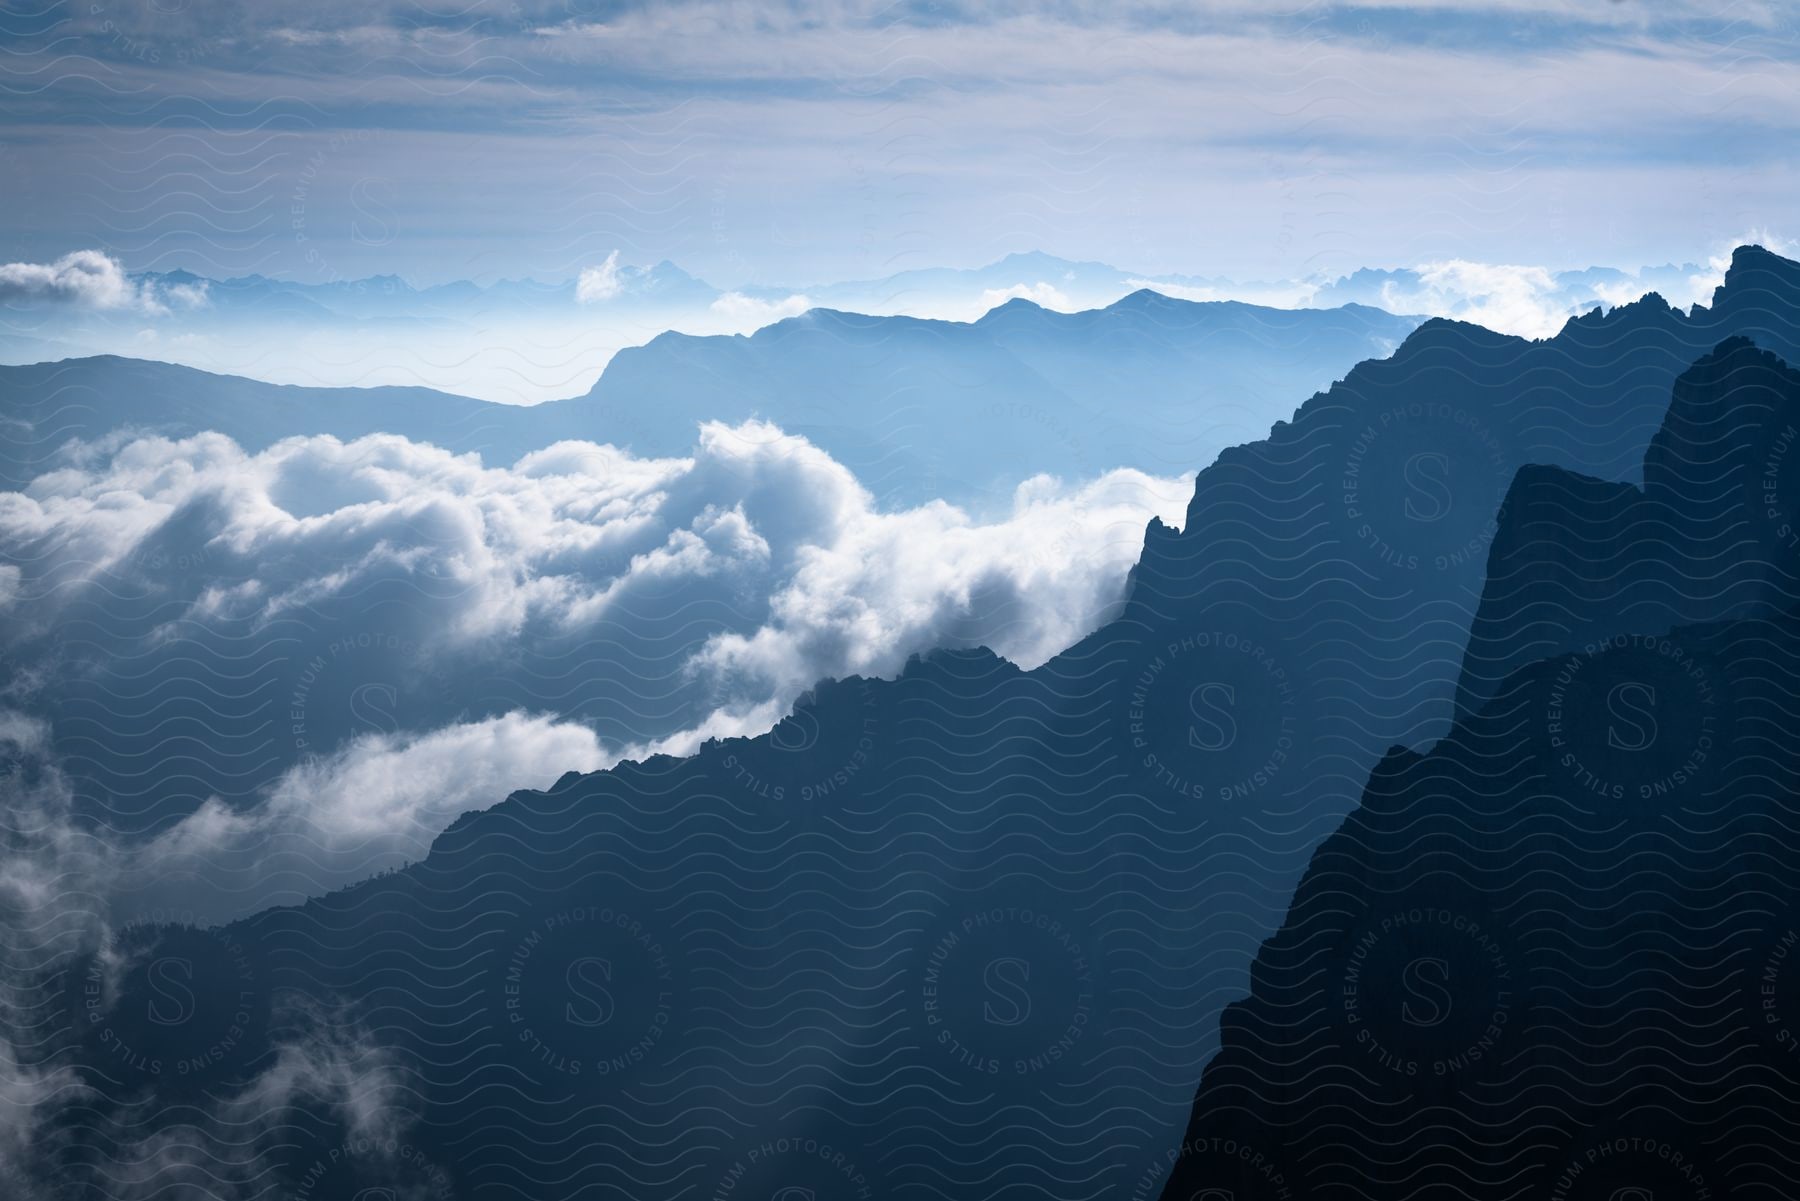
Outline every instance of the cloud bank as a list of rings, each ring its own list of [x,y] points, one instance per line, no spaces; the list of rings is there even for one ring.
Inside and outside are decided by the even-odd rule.
[[[209,298],[204,284],[176,284],[160,289],[132,279],[118,259],[102,251],[90,249],[74,251],[48,263],[16,262],[0,264],[0,302],[43,301],[82,309],[127,311],[162,316],[176,309],[192,309],[204,306]]]
[[[1119,601],[1149,517],[1180,521],[1192,483],[1122,469],[1078,485],[1038,476],[1017,488],[1009,512],[983,522],[944,502],[884,513],[849,471],[815,446],[762,421],[703,425],[690,458],[645,460],[605,444],[562,442],[500,468],[396,436],[294,438],[252,455],[218,433],[177,440],[121,434],[71,451],[25,492],[0,495],[0,551],[18,570],[7,582],[7,676],[0,698],[34,715],[58,714],[55,743],[74,763],[74,790],[111,828],[138,831],[118,884],[144,904],[190,895],[196,878],[211,884],[215,916],[312,894],[417,856],[455,814],[649,748],[686,751],[707,737],[760,732],[819,678],[896,673],[909,655],[940,646],[984,645],[1031,667],[1096,627]]]
[[[724,293],[710,303],[710,311],[737,322],[748,322],[758,326],[801,314],[813,306],[807,296],[796,293],[780,299],[758,298],[734,291]]]
[[[1729,254],[1712,257],[1706,266],[1691,264],[1628,271],[1599,268],[1556,272],[1541,266],[1487,263],[1460,259],[1433,261],[1397,271],[1363,270],[1315,288],[1307,299],[1314,305],[1365,303],[1396,312],[1453,318],[1527,338],[1553,337],[1569,318],[1597,307],[1609,307],[1634,301],[1656,290],[1670,303],[1683,308],[1708,301],[1729,263]]]

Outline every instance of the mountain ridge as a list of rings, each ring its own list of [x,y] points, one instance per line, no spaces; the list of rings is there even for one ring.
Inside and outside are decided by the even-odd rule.
[[[1667,411],[1674,380],[1719,327],[1642,308],[1534,343],[1444,322],[1392,359],[1362,363],[1261,441],[1231,448],[1197,476],[1185,526],[1148,538],[1122,615],[1031,673],[974,650],[917,658],[897,680],[826,683],[769,735],[575,777],[459,819],[422,862],[364,887],[226,927],[226,945],[251,947],[259,993],[341,998],[382,1017],[374,1032],[403,1064],[422,1111],[416,1147],[467,1192],[463,1147],[483,1145],[482,1180],[529,1194],[580,1187],[673,1197],[686,1180],[724,1179],[745,1141],[787,1135],[844,1149],[885,1196],[1122,1189],[1154,1169],[1187,1124],[1226,1001],[1254,987],[1256,949],[1281,923],[1314,851],[1358,805],[1373,770],[1412,762],[1391,747],[1430,743],[1454,726],[1456,689],[1503,498],[1526,463],[1631,479]],[[565,976],[594,955],[611,962],[615,1021],[589,1026]],[[193,1086],[239,1081],[273,1052],[262,1035]],[[1780,326],[1800,297],[1776,292],[1777,311],[1727,304],[1743,326]],[[789,1158],[782,1186],[830,1189],[831,1174]],[[370,1164],[355,1184],[393,1186],[392,1165]],[[71,1059],[90,1066],[105,1049],[89,1044]],[[579,1125],[604,1112],[603,1140]],[[324,1116],[311,1140],[338,1138]]]
[[[1227,1010],[1223,1049],[1207,1068],[1162,1196],[1172,1201],[1215,1190],[1250,1198],[1336,1192],[1409,1198],[1452,1192],[1470,1199],[1791,1196],[1799,1141],[1786,1117],[1800,1092],[1792,1038],[1800,980],[1790,969],[1800,762],[1788,733],[1800,663],[1800,564],[1791,535],[1765,519],[1756,449],[1800,416],[1800,371],[1737,335],[1721,342],[1679,379],[1664,427],[1652,442],[1642,489],[1543,466],[1521,471],[1508,502],[1484,613],[1510,614],[1523,565],[1548,569],[1527,579],[1541,617],[1488,629],[1485,660],[1473,641],[1466,671],[1500,678],[1468,701],[1450,734],[1424,753],[1394,747],[1371,774],[1360,805],[1315,854],[1280,930],[1260,949],[1250,994]]]
[[[663,334],[615,356],[586,394],[531,406],[511,406],[420,388],[277,390],[299,386],[265,384],[108,356],[0,369],[0,414],[48,436],[16,440],[0,458],[0,487],[20,488],[72,436],[94,437],[125,425],[178,436],[216,428],[252,451],[294,435],[396,433],[504,465],[558,440],[612,442],[646,458],[690,455],[701,422],[767,420],[813,441],[850,469],[886,507],[912,507],[940,498],[993,514],[1011,506],[1013,487],[1033,473],[1087,480],[1124,466],[1161,477],[1186,473],[1233,439],[1260,436],[1292,396],[1328,384],[1358,359],[1386,351],[1413,323],[1375,311],[1282,310],[1170,300],[1153,313],[1127,306],[1070,315],[1039,307],[1010,309],[996,319],[956,322],[815,310],[744,335]],[[1013,448],[1002,463],[989,452],[996,444]],[[1110,403],[1117,394],[1135,397],[1129,408]]]

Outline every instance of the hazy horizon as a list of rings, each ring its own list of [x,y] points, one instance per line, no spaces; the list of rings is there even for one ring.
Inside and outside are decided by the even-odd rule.
[[[150,359],[271,382],[322,386],[417,385],[503,403],[531,404],[585,394],[621,349],[645,345],[664,333],[748,335],[814,309],[970,323],[1015,300],[1064,314],[1103,309],[1142,289],[1185,301],[1233,301],[1285,310],[1359,304],[1410,317],[1451,317],[1527,338],[1551,337],[1571,315],[1634,301],[1652,290],[1680,309],[1706,302],[1724,275],[1732,246],[1756,241],[1782,252],[1788,244],[1762,230],[1660,266],[1587,265],[1565,270],[1454,259],[1398,266],[1369,264],[1342,275],[1299,280],[1240,281],[1196,274],[1154,275],[1115,265],[1025,251],[972,268],[922,267],[875,280],[821,281],[793,288],[739,290],[699,278],[668,259],[650,266],[621,262],[618,250],[573,278],[554,281],[506,280],[485,287],[465,280],[423,288],[390,275],[312,284],[257,275],[219,281],[184,269],[138,273],[104,249],[77,250],[49,263],[0,263],[0,362],[29,363],[104,353]]]

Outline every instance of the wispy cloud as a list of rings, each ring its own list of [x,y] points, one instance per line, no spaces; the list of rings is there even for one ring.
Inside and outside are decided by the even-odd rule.
[[[623,284],[619,276],[619,252],[615,248],[601,265],[583,268],[577,279],[576,296],[578,302],[585,304],[602,302],[616,298],[623,291]]]
[[[756,298],[739,292],[726,292],[713,301],[710,307],[713,312],[731,320],[753,326],[758,326],[803,313],[813,305],[805,295],[795,294],[779,299]]]
[[[984,311],[1013,299],[1026,299],[1042,307],[1065,312],[1072,311],[1076,307],[1067,295],[1048,282],[1039,282],[1032,284],[1019,284],[1003,289],[985,289],[980,299],[980,306]]]
[[[110,13],[111,32],[76,8],[17,53],[79,48],[95,65],[47,85],[62,119],[104,117],[77,140],[55,136],[30,107],[12,118],[11,164],[41,185],[15,200],[31,228],[92,245],[101,230],[126,231],[131,264],[257,265],[320,278],[401,270],[423,280],[479,273],[608,279],[603,262],[672,258],[726,287],[877,276],[898,266],[981,261],[1036,247],[1163,271],[1287,279],[1374,262],[1650,263],[1743,226],[1780,220],[1798,170],[1782,151],[1800,131],[1800,53],[1776,5],[1517,0],[1467,6],[1427,0],[1342,6],[1019,4],[888,5],[835,0],[751,7],[708,0],[656,5],[480,4],[431,17],[410,5],[233,6],[195,0],[171,15]],[[156,145],[118,104],[128,94],[191,117],[187,187],[164,198],[135,190]],[[357,241],[372,180],[401,217],[380,246]],[[530,221],[516,220],[519,195],[542,199]],[[118,173],[94,180],[96,159]]]

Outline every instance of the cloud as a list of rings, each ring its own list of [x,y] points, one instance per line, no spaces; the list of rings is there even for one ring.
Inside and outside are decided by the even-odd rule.
[[[169,306],[186,309],[196,309],[206,307],[210,302],[210,281],[200,280],[194,283],[183,283],[170,285],[161,290],[161,295]]]
[[[806,295],[793,294],[781,299],[765,299],[753,297],[739,292],[726,292],[711,303],[710,308],[712,312],[736,321],[762,325],[803,313],[813,306]]]
[[[147,299],[117,260],[99,250],[81,250],[65,255],[51,263],[12,262],[0,265],[0,300],[46,300],[97,309],[144,308]]]
[[[160,556],[208,566],[188,583],[184,617],[266,623],[293,612],[346,604],[387,583],[410,585],[420,640],[442,649],[513,637],[532,626],[564,630],[629,619],[633,595],[649,584],[689,579],[765,600],[805,580],[813,590],[834,579],[849,591],[879,584],[879,592],[853,599],[911,613],[965,608],[976,576],[999,568],[1017,573],[1020,582],[1092,589],[1098,574],[1120,587],[1149,516],[1178,519],[1192,485],[1121,469],[1074,488],[1041,477],[1020,486],[1011,515],[984,525],[948,503],[885,515],[850,472],[808,441],[755,419],[736,426],[704,422],[691,459],[642,459],[611,446],[565,441],[500,468],[395,435],[374,435],[347,444],[329,436],[288,439],[254,455],[214,432],[177,441],[121,435],[74,450],[64,467],[39,477],[25,493],[0,494],[0,545],[18,555],[9,591],[28,619],[48,620],[83,585],[138,570],[134,557],[154,543]],[[1019,622],[997,632],[1001,652],[1040,658],[1045,641],[1092,620],[1098,598],[1070,611],[1065,593],[1031,603]],[[925,573],[885,571],[895,555],[942,554],[942,539],[972,549]],[[872,661],[873,649],[820,669],[858,668]]]
[[[1040,282],[1031,285],[1020,283],[1004,289],[984,289],[979,303],[983,312],[1016,298],[1023,298],[1045,308],[1066,312],[1073,311],[1076,307],[1069,297],[1048,282]]]
[[[313,894],[419,855],[454,815],[648,745],[690,749],[707,735],[765,730],[820,678],[897,672],[909,655],[936,647],[985,645],[1030,667],[1082,636],[1115,610],[1150,516],[1180,521],[1192,484],[1121,469],[1080,483],[1038,477],[1018,487],[1009,510],[981,520],[945,502],[885,513],[852,473],[819,448],[764,421],[702,425],[689,458],[643,459],[611,446],[565,441],[500,468],[396,436],[293,438],[251,455],[219,433],[178,440],[120,434],[75,449],[22,493],[0,494],[0,555],[17,568],[0,646],[16,664],[13,703],[58,719],[55,734],[84,749],[81,787],[105,825],[161,831],[134,845],[113,886],[146,907],[206,891],[214,917]],[[69,708],[68,694],[137,696],[146,673],[159,681],[149,702]],[[169,737],[189,748],[182,773],[143,772]],[[221,679],[248,698],[221,707]],[[132,798],[129,814],[106,808],[119,793]],[[48,745],[53,730],[37,717],[33,737]],[[80,639],[58,641],[77,613]]]
[[[240,1085],[165,1110],[139,1101],[105,1074],[90,1080],[70,1058],[83,1034],[73,1026],[61,977],[73,958],[91,959],[102,981],[94,997],[116,1005],[126,969],[161,935],[141,926],[128,953],[112,913],[127,896],[132,875],[150,866],[143,853],[75,821],[70,788],[55,757],[49,723],[14,710],[0,709],[0,958],[6,965],[6,987],[0,990],[0,1171],[11,1196],[30,1201],[62,1196],[78,1182],[117,1201],[141,1201],[178,1195],[249,1199],[266,1186],[268,1155],[294,1133],[289,1121],[298,1107],[330,1120],[351,1140],[388,1147],[412,1121],[391,1057],[350,1013],[283,1006],[270,1027],[284,1032],[269,1052],[268,1066]],[[69,1141],[113,1147],[98,1179],[84,1179],[87,1161],[61,1156]]]
[[[942,502],[884,514],[852,474],[810,443],[763,422],[702,426],[691,458],[642,460],[610,446],[562,442],[501,469],[397,437],[293,439],[252,455],[216,433],[178,441],[121,434],[77,449],[25,493],[0,494],[0,541],[13,600],[3,638],[16,666],[0,716],[0,953],[12,975],[0,998],[0,1166],[16,1190],[42,1181],[66,1113],[92,1124],[107,1104],[44,1037],[56,964],[90,953],[113,981],[126,973],[115,917],[167,906],[213,920],[300,898],[418,856],[455,815],[658,740],[670,747],[768,727],[820,676],[897,671],[908,654],[940,644],[990,644],[1029,665],[1083,634],[1116,605],[1149,514],[1179,519],[1190,484],[1121,471],[1075,485],[1040,476],[1018,487],[1010,511],[984,522]],[[182,664],[206,654],[210,634],[256,686],[272,663],[245,657],[249,646],[273,645],[305,666],[298,686],[279,690],[280,736],[303,728],[308,746],[247,801],[213,796],[141,839],[82,818],[77,781],[59,756],[56,723],[71,720],[57,693],[80,650],[53,637],[68,606],[100,597],[83,619],[84,679],[116,660],[179,690]],[[296,1104],[330,1112],[351,1132],[397,1130],[406,1115],[384,1054],[345,1014],[312,1015],[254,1080],[177,1116],[115,1110],[121,1169],[106,1181],[110,1197],[144,1198],[204,1187],[223,1197],[251,1185],[278,1116]],[[458,709],[510,680],[548,689],[571,711],[623,696],[633,712],[666,703],[671,688],[692,688],[699,702],[655,738],[605,742],[588,722],[518,709],[458,717]],[[117,735],[184,738],[184,772],[216,752],[228,773],[273,742],[261,728],[194,741],[139,705],[121,707]],[[586,695],[591,646],[631,646],[625,691]],[[342,617],[366,626],[384,600],[405,618],[389,636],[345,636]],[[559,678],[507,673],[545,637]],[[674,643],[656,622],[684,612],[700,627]],[[333,741],[321,727],[336,717],[352,724]],[[203,675],[209,705],[221,676]]]
[[[293,1145],[291,1116],[297,1109],[329,1117],[343,1132],[343,1144],[378,1151],[399,1147],[398,1134],[410,1124],[404,1088],[392,1066],[392,1057],[339,1015],[310,1015],[315,1027],[276,1048],[271,1065],[238,1089],[195,1106],[171,1107],[150,1113],[127,1111],[110,1115],[98,1125],[115,1128],[83,1131],[84,1141],[106,1136],[113,1150],[102,1178],[110,1201],[148,1201],[175,1195],[250,1201],[266,1192],[272,1155]]]
[[[133,279],[117,259],[99,250],[80,250],[48,263],[13,262],[0,265],[0,301],[28,302],[39,301],[85,310],[114,311],[165,317],[172,309],[195,310],[210,304],[210,282],[203,280],[165,285]],[[155,331],[138,331],[152,339]]]
[[[271,1050],[269,1066],[235,1089],[215,1091],[198,1102],[178,1105],[122,1104],[112,1098],[88,1098],[76,1130],[83,1145],[105,1144],[111,1152],[102,1166],[52,1167],[51,1145],[36,1147],[28,1167],[38,1169],[13,1181],[51,1178],[62,1188],[93,1171],[92,1185],[113,1201],[149,1201],[187,1195],[230,1201],[248,1201],[266,1195],[272,1158],[294,1147],[295,1114],[306,1113],[341,1132],[341,1145],[358,1149],[372,1164],[401,1153],[402,1136],[414,1120],[408,1092],[390,1054],[347,1014],[310,1009],[285,1014],[280,1021],[289,1033]],[[39,1125],[74,1098],[47,1099],[39,1106]]]
[[[174,52],[201,50],[213,103],[283,103],[308,106],[307,129],[285,132],[277,161],[226,132],[194,130],[185,187],[132,208],[125,224],[162,255],[202,256],[227,268],[320,279],[325,268],[435,272],[460,259],[566,278],[616,245],[648,262],[668,254],[719,283],[840,278],[901,263],[966,261],[1030,244],[1062,246],[1143,270],[1278,277],[1329,265],[1466,258],[1530,264],[1584,239],[1587,253],[1615,262],[1712,228],[1722,209],[1771,220],[1793,188],[1793,44],[1774,5],[1517,0],[1503,10],[1438,1],[1377,7],[1017,5],[727,4],[526,5],[508,14],[485,4],[419,22],[391,4],[234,9],[195,0],[178,17],[117,7],[25,35],[19,52],[91,54],[153,114],[185,94]],[[90,180],[94,160],[133,180],[155,167],[152,117],[97,128],[90,154],[47,135],[29,110],[11,147],[13,166],[43,184],[16,198],[23,223],[37,229],[120,228],[119,196]],[[429,236],[399,239],[374,262],[353,241],[352,181],[383,179]],[[229,238],[218,211],[292,218],[294,164],[325,155],[333,187],[308,190],[305,238],[268,238],[260,221]],[[458,97],[454,129],[412,103],[418,89],[443,85]],[[104,116],[105,95],[87,95],[74,75],[46,101]],[[1611,206],[1606,222],[1581,221],[1583,199],[1654,195],[1656,204]],[[506,220],[521,191],[548,198],[539,220]],[[904,155],[857,153],[890,137],[897,121],[910,130]],[[494,166],[486,179],[456,173],[474,159]],[[133,56],[148,43],[161,50],[161,65]]]
[[[1404,292],[1391,286],[1386,293],[1386,307],[1395,312],[1420,311],[1441,312],[1497,330],[1537,338],[1553,336],[1569,315],[1564,307],[1556,303],[1557,284],[1553,274],[1541,267],[1485,264],[1459,260],[1423,264],[1416,269],[1418,290]]]
[[[939,646],[989,646],[1027,669],[1037,666],[1097,626],[1122,597],[1121,578],[1140,554],[1146,513],[1178,526],[1191,490],[1188,481],[1161,479],[1122,469],[1075,488],[1043,475],[1019,484],[1006,518],[980,524],[942,503],[894,515],[871,514],[858,503],[834,522],[831,542],[810,549],[771,598],[771,619],[750,634],[720,633],[693,658],[692,671],[750,683],[746,696],[787,700],[824,675],[893,675],[918,650]],[[730,705],[715,714],[707,736],[758,732],[767,722],[768,710],[750,705],[739,728],[729,725]],[[700,740],[688,732],[656,745],[663,752],[688,750]]]
[[[50,1029],[48,1015],[56,1011],[50,980],[65,956],[100,945],[105,936],[104,898],[100,894],[109,861],[105,847],[71,821],[71,794],[55,763],[48,722],[14,709],[0,708],[0,960],[6,964],[6,986],[0,990],[0,1174],[28,1199],[51,1194],[37,1170],[47,1136],[45,1128],[56,1113],[87,1096],[86,1084],[55,1053],[65,1045],[67,1032]]]
[[[620,295],[623,289],[623,284],[619,277],[619,250],[612,250],[600,266],[583,268],[577,280],[576,297],[578,302],[584,304],[598,303],[608,301]]]
[[[286,771],[250,808],[234,809],[216,796],[151,841],[121,854],[114,901],[140,911],[179,909],[209,920],[225,920],[277,904],[291,904],[423,858],[437,835],[462,812],[486,808],[518,789],[546,788],[567,771],[595,771],[616,762],[587,726],[540,715],[512,712],[484,720],[459,723],[421,733],[363,734],[333,753],[308,758]]]
[[[1702,267],[1691,264],[1641,268],[1634,271],[1606,268],[1557,270],[1535,265],[1489,263],[1464,259],[1437,260],[1394,270],[1364,269],[1329,282],[1315,283],[1304,303],[1321,306],[1355,303],[1370,304],[1398,313],[1447,317],[1479,324],[1498,331],[1533,338],[1553,337],[1571,317],[1600,306],[1608,308],[1632,302],[1653,291],[1678,308],[1710,301],[1712,290],[1721,282],[1730,260],[1730,247],[1746,242],[1779,241],[1760,231],[1728,243]]]
[[[478,722],[459,724],[420,735],[364,735],[333,756],[307,762],[286,774],[272,791],[268,809],[273,818],[301,820],[315,827],[320,837],[341,844],[365,843],[397,832],[410,836],[416,851],[458,813],[486,805],[515,788],[545,787],[564,771],[595,771],[608,762],[592,731],[583,725],[515,712]]]

